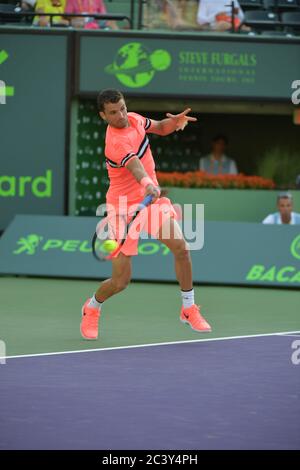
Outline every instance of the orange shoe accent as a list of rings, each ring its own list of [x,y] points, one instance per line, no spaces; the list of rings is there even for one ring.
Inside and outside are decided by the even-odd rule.
[[[182,306],[180,317],[181,322],[189,324],[193,330],[201,332],[211,332],[211,327],[201,314],[200,311],[200,307],[195,304],[185,310]]]
[[[98,322],[100,317],[100,313],[99,309],[88,306],[91,299],[89,297],[85,303],[82,308],[82,318],[80,327],[80,331],[83,338],[90,340],[94,340],[98,338]]]

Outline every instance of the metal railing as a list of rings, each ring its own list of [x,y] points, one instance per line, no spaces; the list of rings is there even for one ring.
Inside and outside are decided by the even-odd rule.
[[[65,25],[53,23],[53,18],[57,17],[61,17],[65,19],[78,18],[92,18],[96,20],[128,21],[129,29],[134,29],[135,1],[137,1],[137,29],[141,30],[148,26],[144,22],[144,7],[148,4],[149,0],[130,0],[130,17],[128,14],[116,13],[107,13],[103,14],[93,13],[71,13],[48,13],[46,12],[42,13],[34,11],[30,12],[24,11],[19,7],[16,7],[14,12],[10,11],[0,11],[0,24],[14,24],[6,19],[14,20],[18,23],[27,18],[42,17],[50,17],[50,26],[61,27],[70,27],[76,28],[76,26],[71,25]],[[279,19],[277,21],[273,21],[272,24],[275,28],[283,30],[286,27],[299,28],[299,24],[294,22],[284,22]],[[231,8],[231,27],[230,31],[234,33],[240,32],[235,27],[235,16],[236,18],[234,2],[229,0],[229,5]],[[262,20],[252,20],[243,22],[250,27],[256,27],[270,26],[270,23]]]
[[[238,27],[235,26],[235,22],[237,15],[235,11],[235,3],[231,0],[227,1],[225,6],[230,7],[230,20],[231,26],[228,32],[235,33],[240,33],[243,25],[249,26],[255,30],[256,27],[272,26],[276,29],[278,29],[285,33],[285,28],[292,27],[290,28],[299,29],[299,23],[293,21],[289,22],[285,21],[282,21],[279,12],[279,0],[275,0],[273,9],[278,16],[278,20],[270,22],[271,21],[257,20],[246,20]],[[145,14],[146,8],[152,5],[152,0],[138,0],[137,25],[138,29],[143,29],[147,28],[152,29],[149,25],[145,24]],[[198,27],[199,28],[191,27],[192,28],[187,27],[186,30],[199,31],[206,32],[209,30],[204,28]],[[156,18],[160,12],[156,8],[154,15]],[[170,0],[170,4],[172,0]],[[161,28],[165,29],[164,27]]]
[[[51,27],[53,24],[53,17],[61,17],[65,19],[72,18],[93,18],[96,20],[100,20],[127,21],[130,29],[133,29],[134,11],[134,0],[131,0],[130,17],[126,14],[108,13],[103,14],[95,13],[84,13],[86,14],[78,13],[73,13],[71,14],[62,12],[53,13],[49,13],[45,12],[43,13],[34,11],[30,12],[24,11],[20,8],[16,7],[14,12],[10,11],[0,11],[0,26],[1,24],[1,19],[4,20],[2,24],[11,24],[11,22],[6,22],[7,18],[14,20],[19,24],[24,18],[45,17],[49,17]],[[55,26],[62,26],[64,25],[55,24]]]

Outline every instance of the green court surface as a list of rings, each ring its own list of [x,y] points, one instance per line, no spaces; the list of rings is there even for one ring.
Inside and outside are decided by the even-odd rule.
[[[296,331],[300,330],[300,291],[255,288],[196,286],[195,290],[197,303],[202,306],[202,312],[212,326],[214,332],[199,334],[180,322],[179,315],[181,300],[179,289],[176,284],[133,283],[124,291],[106,302],[102,310],[100,336],[97,341],[86,341],[81,338],[79,331],[82,303],[97,289],[98,283],[93,281],[46,279],[11,277],[1,277],[0,282],[1,308],[0,313],[0,340],[5,342],[7,356],[94,349],[201,339],[263,334]]]

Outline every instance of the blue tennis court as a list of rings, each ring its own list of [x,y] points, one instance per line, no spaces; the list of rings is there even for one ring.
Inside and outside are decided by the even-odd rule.
[[[212,449],[298,449],[300,442],[300,366],[292,363],[292,342],[300,338],[295,332],[290,335],[272,335],[238,338],[206,339],[178,344],[157,345],[39,356],[12,358],[0,368],[1,382],[0,390],[2,431],[0,449]]]

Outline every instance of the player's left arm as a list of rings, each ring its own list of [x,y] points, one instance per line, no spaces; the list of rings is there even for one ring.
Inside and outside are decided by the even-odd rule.
[[[151,124],[147,130],[147,133],[151,133],[160,135],[165,136],[176,131],[183,130],[189,122],[194,122],[198,119],[187,114],[191,111],[191,108],[187,108],[182,112],[178,114],[174,115],[170,113],[166,114],[167,118],[160,121],[151,120]]]

